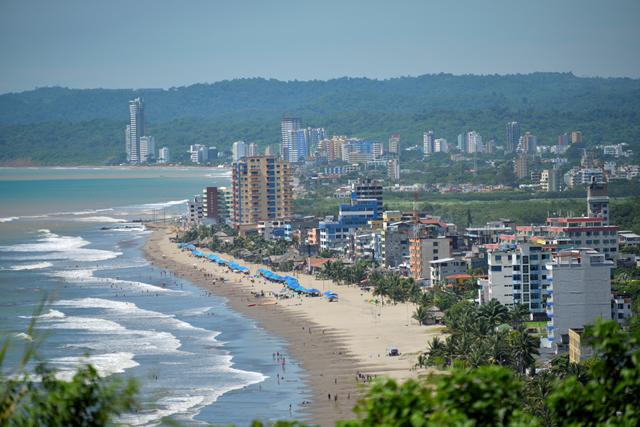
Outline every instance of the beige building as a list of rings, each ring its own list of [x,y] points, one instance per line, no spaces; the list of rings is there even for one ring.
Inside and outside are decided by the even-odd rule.
[[[431,261],[437,260],[443,258],[449,258],[451,255],[450,240],[445,237],[416,236],[409,239],[409,253],[410,269],[412,277],[416,280],[430,279],[431,275],[430,266]]]
[[[256,224],[262,221],[289,219],[292,211],[291,169],[287,161],[270,156],[251,156],[244,158],[233,164],[232,171],[232,198],[233,202],[232,221],[236,226],[243,225]]]

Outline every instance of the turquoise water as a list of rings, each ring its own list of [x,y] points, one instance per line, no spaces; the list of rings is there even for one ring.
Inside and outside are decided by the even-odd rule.
[[[270,420],[304,416],[298,404],[309,398],[302,379],[304,374],[294,359],[289,359],[286,368],[273,361],[273,352],[286,353],[286,344],[263,330],[253,321],[231,310],[224,299],[209,295],[185,280],[169,275],[148,263],[142,255],[141,249],[148,235],[144,227],[130,221],[164,214],[170,216],[185,211],[185,199],[201,192],[205,185],[229,185],[228,171],[215,169],[0,169],[0,334],[11,337],[13,343],[7,364],[16,363],[25,329],[37,304],[46,296],[53,299],[38,320],[38,329],[47,334],[40,355],[63,375],[70,375],[79,363],[93,363],[102,375],[132,376],[141,382],[143,411],[123,417],[122,421],[130,425],[159,425],[165,416],[190,426],[205,423],[248,425],[252,419]]]
[[[152,203],[164,203],[175,200],[183,200],[196,194],[201,194],[203,187],[209,185],[229,185],[229,171],[224,169],[192,168],[114,168],[0,168],[0,217],[20,216],[118,207]]]

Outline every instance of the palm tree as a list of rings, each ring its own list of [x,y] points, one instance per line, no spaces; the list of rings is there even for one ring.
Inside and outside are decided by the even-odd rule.
[[[509,312],[506,306],[503,305],[495,299],[493,299],[486,304],[481,306],[479,310],[479,317],[487,320],[489,324],[492,328],[500,324],[507,322],[509,318]]]
[[[435,366],[448,366],[452,358],[451,351],[452,347],[448,341],[443,341],[438,337],[434,337],[428,345],[427,350],[418,357],[418,364],[420,367]]]
[[[417,320],[420,324],[421,325],[427,325],[433,318],[432,314],[431,314],[427,308],[427,307],[421,305],[420,307],[419,305],[413,315],[413,319]]]
[[[539,355],[539,339],[532,336],[524,329],[520,328],[511,332],[509,336],[509,342],[510,352],[512,356],[512,366],[518,373],[525,374],[528,369],[534,368],[535,359],[533,355]]]
[[[515,304],[509,312],[509,315],[512,326],[515,328],[521,325],[528,320],[530,313],[528,307],[522,304]]]

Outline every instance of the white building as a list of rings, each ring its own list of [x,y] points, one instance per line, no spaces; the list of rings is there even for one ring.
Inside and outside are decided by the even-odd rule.
[[[484,152],[484,147],[482,142],[482,138],[480,134],[474,131],[471,131],[466,133],[466,153],[480,153]]]
[[[625,326],[626,319],[630,318],[633,314],[632,309],[632,299],[622,296],[614,295],[611,300],[611,319],[617,321],[621,326]]]
[[[435,136],[433,131],[430,130],[423,133],[423,152],[426,156],[426,154],[430,154],[434,152],[434,146]]]
[[[140,159],[140,163],[146,163],[153,162],[155,159],[156,146],[154,136],[141,136],[140,139],[140,146],[139,151]]]
[[[449,151],[447,140],[443,138],[439,138],[434,140],[434,152],[439,152],[448,153]]]
[[[190,159],[192,163],[201,164],[208,162],[208,148],[201,144],[192,144],[189,149]]]
[[[128,124],[125,131],[126,133],[125,138],[127,157],[127,161],[131,163],[136,163],[140,162],[140,138],[145,135],[144,101],[139,97],[129,102],[129,111],[130,115]]]
[[[168,147],[163,147],[159,149],[158,162],[159,163],[163,164],[170,163],[170,151]]]
[[[545,297],[544,290],[548,288],[550,280],[546,264],[551,261],[551,251],[541,246],[526,242],[516,244],[504,245],[488,253],[488,279],[479,281],[480,304],[488,303],[491,299],[495,299],[504,305],[510,307],[516,304],[525,305],[533,313],[545,313]]]
[[[292,117],[283,117],[281,124],[281,135],[280,156],[283,158],[288,160],[290,157],[290,151],[292,147],[293,142],[291,139],[293,132],[301,128],[301,122],[300,118]]]
[[[430,262],[430,284],[433,286],[446,284],[446,277],[457,274],[463,274],[467,272],[467,264],[465,260],[453,257],[449,257],[436,260]]]
[[[205,216],[205,211],[202,196],[197,195],[192,199],[187,202],[187,222],[190,224],[200,224]]]
[[[547,326],[547,336],[542,343],[545,347],[552,348],[563,342],[568,342],[569,329],[578,329],[594,323],[596,319],[601,318],[607,320],[611,319],[611,287],[610,276],[614,263],[605,259],[604,255],[592,249],[575,249],[558,253],[553,262],[547,264],[547,270],[551,278],[550,284],[547,290],[547,315],[549,319]]]
[[[243,158],[247,156],[246,149],[246,145],[244,141],[237,141],[232,144],[232,158],[233,162],[236,162]]]
[[[250,143],[247,148],[246,152],[246,156],[250,157],[259,155],[258,154],[258,148],[257,144],[253,143]]]
[[[400,179],[400,168],[398,159],[393,159],[388,161],[387,166],[387,175],[390,180],[395,181],[399,181]]]

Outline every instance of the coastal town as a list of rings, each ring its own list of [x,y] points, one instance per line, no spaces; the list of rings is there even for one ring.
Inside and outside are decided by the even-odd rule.
[[[502,144],[473,130],[458,135],[456,145],[425,130],[422,144],[406,146],[398,133],[390,136],[387,143],[347,136],[329,136],[324,128],[304,127],[301,119],[284,115],[281,122],[279,149],[236,140],[230,153],[202,145],[191,146],[188,153],[191,164],[231,168],[230,186],[208,186],[188,201],[184,215],[173,219],[171,228],[156,228],[150,253],[163,253],[162,266],[168,256],[185,276],[218,294],[229,296],[235,309],[270,324],[264,315],[301,326],[297,332],[281,327],[272,330],[288,337],[293,354],[307,365],[316,396],[328,394],[328,402],[313,405],[314,419],[333,422],[349,415],[350,407],[336,405],[338,396],[360,396],[356,380],[381,375],[404,381],[456,363],[482,364],[499,350],[495,346],[478,357],[473,346],[458,341],[454,320],[462,309],[469,316],[489,316],[496,329],[503,328],[505,340],[525,343],[505,351],[520,354],[503,362],[524,374],[547,368],[563,357],[576,364],[593,354],[581,335],[599,319],[614,320],[624,329],[636,312],[635,291],[627,285],[638,277],[640,235],[617,226],[611,214],[609,189],[636,180],[639,170],[626,143],[586,148],[581,131],[562,133],[553,145],[539,143],[531,132],[521,132],[519,122],[507,122]],[[550,212],[540,223],[519,223],[511,218],[493,217],[483,224],[474,223],[470,211],[465,225],[429,211],[429,194],[444,196],[457,193],[516,196],[526,194],[584,195],[580,211]],[[140,97],[130,102],[131,119],[126,131],[127,160],[133,165],[148,164],[155,149],[147,144],[154,139],[137,133],[144,125],[144,101]],[[428,169],[439,164],[460,165],[468,176],[476,178],[493,168],[504,181],[429,181]],[[333,339],[324,358],[332,362],[312,370],[307,344],[317,352],[322,346],[311,330]],[[159,152],[158,163],[171,163],[166,146]],[[334,384],[321,376],[333,371]]]
[[[0,427],[206,426],[253,427],[583,427],[640,425],[640,108],[640,1],[400,1],[137,1],[59,2],[25,0],[0,2],[0,323]]]

